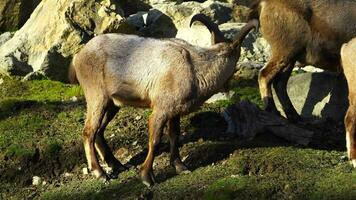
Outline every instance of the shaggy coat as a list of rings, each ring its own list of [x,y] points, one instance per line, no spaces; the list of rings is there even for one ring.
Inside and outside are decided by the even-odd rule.
[[[259,74],[259,85],[261,96],[265,104],[266,110],[279,114],[273,100],[271,86],[273,84],[278,98],[288,119],[292,121],[300,121],[301,119],[294,108],[288,96],[286,88],[289,77],[296,62],[297,61],[303,65],[313,65],[320,68],[333,71],[341,72],[343,71],[340,60],[340,51],[342,44],[349,41],[356,36],[356,0],[255,0],[251,7],[250,19],[258,19],[260,23],[261,33],[271,46],[272,55],[269,61]],[[356,152],[354,133],[355,120],[354,116],[353,87],[350,81],[355,79],[351,64],[344,65],[344,74],[349,81],[350,95],[350,107],[347,113],[345,120],[347,132],[347,148],[349,153],[349,157],[355,165]],[[349,50],[344,50],[345,59],[353,59]]]
[[[273,100],[271,88],[272,82],[286,115],[291,121],[298,121],[300,118],[293,106],[288,96],[286,89],[287,82],[294,66],[297,61],[303,65],[312,65],[326,70],[342,72],[340,60],[340,51],[342,44],[349,41],[356,36],[356,1],[354,0],[283,0],[256,0],[251,6],[250,19],[259,19],[262,35],[269,43],[272,51],[270,60],[260,72],[259,79],[259,84],[261,96],[265,104],[267,110],[278,113]]]
[[[140,173],[143,183],[150,186],[154,183],[152,167],[155,149],[160,142],[164,127],[166,126],[171,146],[171,164],[176,168],[177,174],[188,170],[179,157],[177,140],[180,130],[180,116],[188,113],[199,107],[202,103],[219,90],[223,85],[233,74],[240,54],[240,44],[250,30],[258,25],[257,21],[250,21],[240,32],[232,42],[222,42],[214,45],[210,48],[201,48],[191,45],[184,41],[176,39],[161,39],[145,38],[132,35],[116,34],[106,34],[98,36],[89,41],[79,53],[75,56],[71,70],[71,77],[77,79],[83,89],[87,103],[87,115],[83,132],[84,146],[89,167],[97,177],[107,178],[99,164],[94,148],[95,146],[98,153],[103,160],[116,171],[124,170],[122,164],[113,156],[104,139],[103,133],[106,126],[122,106],[149,107],[154,110],[149,118],[149,151]]]

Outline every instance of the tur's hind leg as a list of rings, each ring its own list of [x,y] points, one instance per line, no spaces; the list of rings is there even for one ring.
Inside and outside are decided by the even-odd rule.
[[[190,172],[186,166],[181,160],[179,153],[179,147],[178,140],[180,132],[180,117],[175,117],[173,118],[168,120],[167,125],[167,132],[169,137],[170,143],[170,162],[173,167],[175,167],[177,174],[184,173],[188,173]]]
[[[345,123],[346,139],[347,154],[354,168],[356,168],[356,142],[355,138],[356,120],[356,87],[354,81],[356,78],[356,63],[355,59],[356,51],[356,41],[352,40],[350,43],[344,44],[341,50],[341,57],[344,74],[347,81],[348,87],[348,91],[349,107],[346,114],[344,122]]]
[[[119,110],[120,108],[114,105],[112,101],[111,100],[108,104],[105,115],[97,135],[95,142],[95,146],[98,153],[102,160],[107,163],[109,167],[113,170],[112,174],[110,174],[110,178],[117,178],[117,175],[121,172],[126,170],[127,168],[118,161],[113,154],[104,137],[104,133],[105,129],[108,124],[114,117]]]
[[[290,62],[287,66],[287,67],[277,74],[273,83],[274,88],[280,103],[281,103],[284,112],[289,121],[293,122],[297,122],[302,120],[302,119],[295,109],[288,95],[287,90],[287,84],[292,71],[294,67],[295,62]]]
[[[261,97],[263,101],[265,108],[265,110],[274,113],[278,115],[280,114],[277,109],[274,102],[273,98],[272,89],[271,87],[275,77],[281,70],[282,66],[283,67],[284,63],[281,63],[277,60],[275,60],[271,59],[266,65],[266,66],[262,68],[259,74],[258,80]]]
[[[150,187],[154,184],[155,180],[153,172],[153,162],[157,147],[160,143],[161,137],[162,136],[164,127],[168,119],[167,118],[166,114],[161,111],[154,108],[149,120],[148,128],[149,130],[149,138],[148,153],[144,162],[141,168],[140,177],[141,175],[142,182],[146,185]]]
[[[355,167],[356,169],[356,142],[355,138],[356,114],[356,105],[350,104],[345,117],[345,121],[346,137],[346,142],[348,158],[349,158],[354,168]]]
[[[276,92],[279,97],[284,111],[286,111],[287,116],[289,115],[291,118],[291,120],[299,118],[293,115],[297,113],[292,105],[287,93],[286,88],[287,82],[294,64],[296,62],[290,61],[293,56],[287,55],[285,56],[280,55],[278,56],[272,56],[272,58],[260,72],[258,79],[261,97],[263,101],[265,106],[265,110],[279,115],[280,114],[277,109],[274,102],[272,94],[272,87],[271,89],[272,84],[276,84],[275,85]]]
[[[83,131],[84,148],[89,168],[94,174],[97,178],[102,178],[106,180],[108,178],[99,164],[94,145],[96,139],[105,114],[106,112],[108,100],[103,96],[95,96],[95,98],[87,98],[87,114],[85,124]]]

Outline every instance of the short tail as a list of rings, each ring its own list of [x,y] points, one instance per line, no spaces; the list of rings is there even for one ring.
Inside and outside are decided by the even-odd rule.
[[[76,74],[75,67],[74,68],[75,55],[74,55],[70,65],[69,67],[68,76],[69,82],[72,84],[79,84]]]

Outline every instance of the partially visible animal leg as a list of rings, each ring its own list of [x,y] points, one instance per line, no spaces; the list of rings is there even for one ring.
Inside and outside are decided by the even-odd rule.
[[[356,120],[356,88],[354,82],[356,75],[355,66],[356,68],[355,61],[356,43],[353,39],[351,42],[342,46],[341,53],[342,62],[343,70],[348,86],[348,93],[349,107],[346,113],[344,121],[346,134],[346,144],[348,157],[350,160],[354,168],[356,168],[356,142],[355,138]],[[354,41],[355,46],[352,46],[352,41]]]
[[[107,100],[103,97],[98,97],[95,100],[87,99],[87,115],[83,132],[84,147],[89,168],[94,174],[98,178],[102,178],[107,180],[107,176],[99,164],[97,156],[95,150],[94,144],[101,125],[103,119],[106,112]]]
[[[119,110],[120,108],[114,105],[112,101],[111,100],[108,104],[106,112],[97,136],[95,142],[95,146],[98,153],[102,160],[107,163],[110,168],[114,171],[110,174],[110,178],[117,178],[118,174],[121,172],[126,170],[127,168],[118,161],[113,154],[108,145],[104,137],[104,133],[105,129],[109,122],[113,119],[115,115]]]
[[[149,187],[153,185],[155,181],[154,175],[153,172],[153,163],[156,149],[160,142],[164,127],[168,119],[165,113],[154,108],[149,120],[148,128],[149,130],[149,138],[148,153],[146,158],[141,168],[141,170],[140,175],[143,183]]]
[[[355,135],[356,115],[356,106],[352,104],[350,104],[345,117],[346,136],[346,140],[347,152],[348,156],[353,166],[356,168],[356,144]]]
[[[287,66],[287,67],[277,74],[273,83],[274,88],[280,103],[281,103],[283,109],[285,114],[289,121],[294,122],[298,122],[302,120],[300,116],[295,109],[288,95],[287,90],[287,86],[288,80],[294,67],[294,62],[290,62]]]
[[[265,110],[274,113],[278,115],[280,115],[276,107],[273,99],[271,86],[274,78],[277,74],[279,71],[279,69],[276,69],[275,66],[278,65],[276,61],[272,60],[267,63],[267,65],[263,68],[262,68],[259,74],[258,80],[261,97],[265,107]]]
[[[186,166],[181,160],[179,153],[179,147],[178,140],[180,132],[180,117],[175,117],[173,118],[168,120],[167,125],[167,132],[169,137],[170,143],[170,162],[173,167],[175,167],[177,174],[184,173],[188,173],[190,172]]]
[[[282,106],[286,105],[290,107],[289,109],[294,108],[290,101],[286,91],[286,86],[290,73],[289,68],[293,62],[292,63],[288,57],[278,56],[280,57],[272,57],[265,67],[261,69],[258,79],[261,97],[263,101],[265,106],[265,110],[276,114],[280,116],[280,114],[276,107],[272,94],[272,89],[271,87],[277,79],[276,92],[277,94],[281,95],[283,101],[287,102],[281,102]],[[282,72],[279,78],[277,75]],[[286,70],[284,74],[283,73],[284,70]]]

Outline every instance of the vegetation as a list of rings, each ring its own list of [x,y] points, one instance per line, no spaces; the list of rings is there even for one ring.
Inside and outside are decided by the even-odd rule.
[[[168,141],[164,139],[155,162],[155,172],[159,182],[151,189],[146,188],[137,177],[137,169],[145,157],[147,141],[147,119],[151,110],[143,109],[123,108],[107,128],[106,137],[116,156],[132,168],[120,174],[118,179],[105,183],[83,174],[82,169],[86,167],[81,138],[81,131],[85,117],[85,102],[79,86],[46,80],[38,80],[23,82],[16,78],[0,77],[0,199],[135,199],[139,198],[168,199],[356,199],[356,173],[345,159],[344,145],[330,140],[326,146],[314,141],[310,147],[302,147],[291,144],[268,133],[262,133],[250,141],[242,141],[233,135],[225,135],[226,124],[219,113],[221,109],[241,99],[247,99],[261,106],[257,87],[255,83],[242,82],[235,85],[236,99],[229,101],[223,101],[213,104],[205,105],[198,111],[182,118],[181,156],[193,173],[183,175],[175,175],[174,170],[169,166]],[[41,178],[40,185],[31,185],[34,175]],[[343,139],[344,135],[337,136]]]

